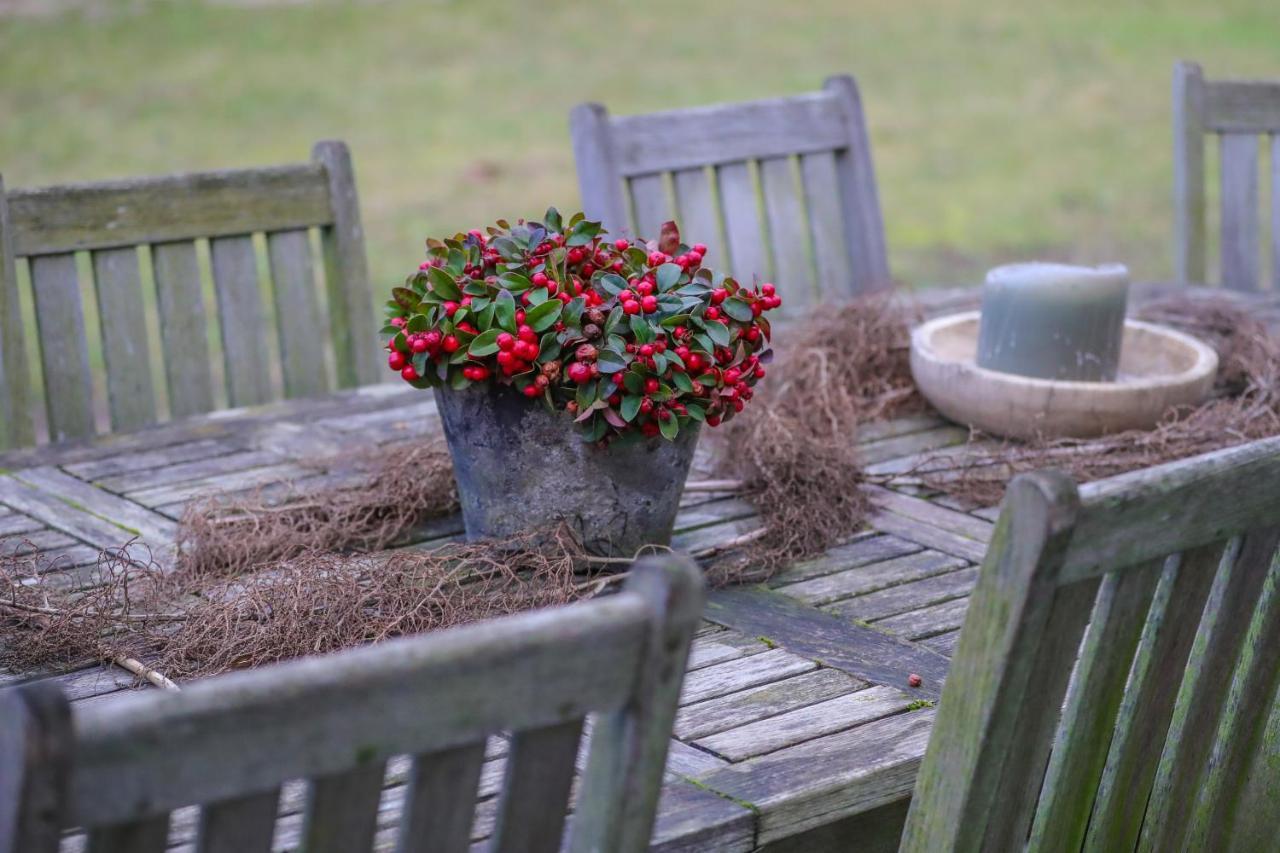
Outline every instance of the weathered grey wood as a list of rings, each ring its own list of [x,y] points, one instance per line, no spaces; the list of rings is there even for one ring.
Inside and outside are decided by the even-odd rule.
[[[1275,840],[1274,805],[1280,786],[1280,702],[1273,702],[1269,719],[1255,758],[1243,785],[1232,829],[1232,843],[1237,850],[1267,849]]]
[[[716,591],[709,597],[706,617],[742,632],[768,638],[784,648],[872,683],[897,687],[928,698],[937,698],[949,666],[946,658],[921,646],[807,607],[781,593],[760,589],[731,588]],[[923,677],[919,688],[909,688],[908,677],[914,673]],[[767,655],[758,655],[748,660],[757,661]]]
[[[793,564],[771,579],[770,586],[778,587],[821,576],[833,574],[873,563],[877,563],[918,552],[923,549],[919,545],[890,535],[869,535],[856,538],[852,541],[832,547],[819,557]]]
[[[14,227],[14,247],[17,255],[34,255],[123,246],[322,225],[332,221],[324,172],[318,164],[300,164],[267,168],[196,173],[9,191]]]
[[[1271,170],[1270,193],[1270,247],[1271,291],[1280,293],[1280,132],[1270,134],[1270,162]]]
[[[960,628],[963,624],[970,600],[966,597],[954,598],[896,615],[873,620],[873,625],[876,629],[887,631],[910,640],[922,640],[941,633]]]
[[[691,246],[700,243],[708,247],[703,259],[703,266],[716,270],[724,264],[724,256],[721,244],[719,218],[716,203],[716,194],[706,168],[700,167],[680,170],[673,173],[673,180],[679,214],[679,223],[683,241]]]
[[[852,276],[849,283],[856,292],[862,293],[885,289],[892,285],[887,258],[883,225],[869,140],[860,93],[853,77],[848,75],[836,75],[824,81],[824,91],[832,94],[846,125],[847,143],[836,155],[847,252],[850,258]]]
[[[966,596],[970,593],[978,575],[976,568],[967,568],[882,589],[869,594],[845,600],[827,608],[831,612],[849,619],[868,621],[884,619]]]
[[[990,541],[993,531],[992,523],[968,514],[948,509],[932,502],[876,486],[865,486],[864,490],[876,506],[905,517],[922,522],[938,529],[971,539],[984,544]]]
[[[1204,155],[1204,82],[1200,66],[1190,62],[1178,62],[1173,71],[1173,131],[1175,242],[1175,276],[1178,281],[1186,283],[1207,282],[1206,217]]]
[[[1131,686],[1125,693],[1090,819],[1086,844],[1090,850],[1133,849],[1138,839],[1145,810],[1133,809],[1134,802],[1147,802],[1188,655],[1199,626],[1201,614],[1224,550],[1222,543],[1214,543],[1176,557],[1163,575],[1135,657]]]
[[[35,307],[51,440],[57,441],[90,436],[95,432],[92,402],[92,386],[89,368],[85,329],[75,258],[72,253],[31,257],[29,263]]]
[[[1257,135],[1225,134],[1220,137],[1221,169],[1221,275],[1223,284],[1232,289],[1253,291],[1259,289],[1258,156],[1259,144]]]
[[[280,795],[278,787],[265,792],[252,794],[206,805],[201,810],[197,832],[199,853],[270,853]]]
[[[573,778],[576,758],[582,733],[582,719],[576,719],[542,728],[517,732],[512,740],[506,766],[506,777],[492,844],[493,853],[554,853],[560,849],[570,788]]]
[[[805,211],[792,159],[788,157],[776,157],[759,160],[761,191],[763,196],[774,263],[774,280],[783,299],[783,311],[790,315],[799,314],[818,301],[819,295],[809,254],[810,242],[805,226]]]
[[[330,140],[317,143],[312,150],[313,159],[323,166],[328,183],[331,224],[320,230],[325,259],[325,273],[330,319],[339,387],[348,387],[381,381],[383,373],[365,251],[365,241],[351,156],[347,146],[342,141]]]
[[[88,832],[88,844],[90,853],[162,853],[166,849],[169,827],[169,815],[164,814],[153,818],[95,827]]]
[[[711,665],[766,651],[769,647],[759,639],[746,636],[734,631],[722,630],[717,633],[695,639],[691,647],[686,669],[690,671]],[[5,520],[0,518],[0,530],[4,529]]]
[[[155,282],[170,413],[172,417],[179,418],[210,411],[215,407],[206,314],[195,245],[192,241],[153,243],[151,254]]]
[[[322,343],[325,338],[316,331],[321,328],[320,315],[308,233],[305,229],[268,233],[267,242],[281,352],[281,362],[286,396],[316,396],[329,390]]]
[[[382,762],[374,761],[342,772],[313,779],[308,792],[303,821],[305,827],[303,847],[309,853],[342,853],[370,849],[374,836],[385,768]]]
[[[141,277],[136,247],[97,250],[92,253],[93,272],[107,377],[107,391],[112,431],[132,430],[157,422],[157,413],[143,307]]]
[[[818,288],[821,293],[833,298],[846,297],[853,292],[853,275],[844,226],[841,220],[842,212],[836,155],[832,152],[802,154],[799,159],[804,190],[809,210],[809,223],[812,234]]]
[[[745,163],[727,163],[716,168],[716,184],[724,213],[724,234],[728,241],[728,255],[733,276],[746,286],[769,279],[769,257],[765,250],[764,235],[760,228],[760,215],[750,165]]]
[[[260,293],[256,254],[252,239],[247,236],[213,238],[210,242],[210,252],[217,299],[227,381],[228,400],[232,407],[252,405],[268,401],[272,395],[268,366],[272,357],[268,345],[267,326]]]
[[[610,131],[607,110],[601,104],[585,103],[575,106],[570,115],[571,136],[583,209],[587,217],[602,222],[607,231],[622,233],[628,228],[627,204],[622,189],[622,180],[613,149],[613,136]]]
[[[747,688],[816,669],[816,663],[781,649],[775,649],[738,661],[731,661],[702,668],[688,674],[685,679],[680,701],[682,705],[726,695]]]
[[[856,565],[848,570],[818,577],[780,587],[780,592],[804,602],[816,605],[828,604],[844,599],[869,593],[908,582],[955,571],[967,565],[965,560],[930,550],[910,552],[904,555],[873,563]]]
[[[661,224],[673,218],[664,179],[661,174],[639,175],[630,179],[628,183],[634,209],[634,225],[636,236],[652,240],[658,238]]]
[[[1224,133],[1260,133],[1273,132],[1280,128],[1280,82],[1272,80],[1222,80],[1207,82],[1204,96],[1206,112],[1204,122],[1207,129]]]
[[[0,692],[0,853],[53,853],[58,850],[62,826],[62,811],[71,760],[71,717],[68,701],[52,684],[37,682]]]
[[[7,196],[2,176],[0,176],[0,401],[5,416],[0,421],[0,449],[35,443],[35,437],[24,329],[21,315],[12,228]]]
[[[160,548],[173,542],[177,528],[172,522],[132,502],[104,492],[52,466],[20,470],[11,475],[22,482],[58,499],[64,504],[64,512],[70,512],[73,507],[84,513],[89,513],[109,520],[116,526],[132,532],[132,536],[141,536],[152,548]],[[47,523],[56,524],[51,518]]]
[[[747,853],[754,850],[755,815],[747,806],[682,780],[674,780],[663,786],[659,811],[652,839],[652,849],[657,853],[701,853],[712,850],[722,853]]]
[[[483,741],[439,752],[416,756],[413,763],[398,839],[398,853],[453,853],[466,850],[469,843],[474,807],[485,750]]]
[[[678,737],[688,740],[703,737],[847,694],[866,686],[864,682],[836,669],[823,668],[719,697],[686,705],[677,712],[674,731]]]

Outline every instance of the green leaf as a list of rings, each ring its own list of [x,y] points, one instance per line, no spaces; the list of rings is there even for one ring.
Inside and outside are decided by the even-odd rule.
[[[599,351],[597,358],[597,363],[599,370],[602,374],[609,374],[618,372],[625,369],[628,365],[628,361],[624,355],[609,349],[603,349]]]
[[[616,296],[623,290],[628,289],[628,283],[625,279],[618,275],[613,273],[608,273],[598,277],[596,286],[601,290],[610,296]]]
[[[425,315],[418,314],[410,318],[405,328],[408,333],[416,333],[424,331],[428,329],[430,325]]]
[[[500,327],[513,333],[516,331],[515,316],[516,307],[514,298],[510,292],[500,290],[495,300],[495,320]]]
[[[574,297],[564,308],[561,315],[561,320],[571,326],[576,326],[580,325],[581,318],[585,308],[585,299],[582,297]]]
[[[538,332],[543,331],[551,326],[558,320],[564,304],[558,299],[551,299],[527,310],[525,316],[525,323]]]
[[[416,310],[421,300],[420,296],[411,289],[400,287],[396,287],[392,289],[392,295],[396,304],[405,309],[411,311]]]
[[[733,319],[742,322],[752,322],[754,315],[751,307],[745,300],[734,297],[725,300],[720,309]]]
[[[669,419],[664,421],[660,420],[659,425],[660,431],[663,437],[669,440],[673,440],[678,435],[679,429],[679,425],[677,420],[674,416]]]
[[[655,338],[655,334],[648,321],[644,319],[640,314],[630,315],[629,323],[637,343],[644,344],[652,343]]]
[[[728,346],[730,339],[730,333],[728,327],[717,321],[706,322],[706,330],[708,335],[717,346]]]
[[[619,411],[625,421],[630,422],[634,419],[639,410],[643,398],[640,396],[629,394],[623,397]]]
[[[470,384],[470,380],[465,377],[461,370],[460,370],[453,373],[449,381],[450,387],[456,390],[460,390],[466,387]]]
[[[559,358],[562,351],[562,346],[554,332],[548,332],[542,336],[539,345],[539,350],[538,363],[545,363]]]
[[[491,329],[478,335],[472,342],[468,350],[468,354],[474,358],[482,358],[496,353],[498,349],[496,342],[499,332],[497,329]]]
[[[686,403],[686,409],[689,418],[701,422],[705,422],[705,410],[701,405],[694,403]]]
[[[410,351],[406,338],[403,332],[398,332],[392,341],[394,348],[402,353],[409,353]]]
[[[626,420],[621,417],[612,407],[606,407],[600,411],[606,421],[612,426],[618,429],[626,428]]]
[[[541,305],[551,299],[546,289],[542,288],[539,288],[528,291],[528,304],[531,306]]]
[[[446,264],[446,269],[456,277],[462,273],[467,263],[467,254],[458,248],[450,248]]]
[[[671,378],[672,383],[680,390],[684,392],[689,393],[693,391],[693,386],[692,381],[685,373],[675,372]]]
[[[666,355],[662,353],[656,353],[652,356],[654,363],[654,370],[660,375],[666,371],[667,365]]]
[[[666,263],[657,268],[655,279],[659,290],[664,291],[670,290],[679,280],[683,271],[679,266],[673,263]]]
[[[687,325],[690,319],[690,315],[686,313],[681,313],[666,318],[660,321],[660,325],[665,328],[674,328],[683,325]]]
[[[527,290],[533,286],[531,281],[524,276],[518,273],[509,271],[502,274],[498,277],[501,285],[507,290],[514,292],[520,292]]]
[[[573,233],[565,240],[565,245],[569,247],[576,247],[586,245],[592,242],[593,237],[585,233]]]
[[[583,433],[583,441],[589,443],[599,441],[605,435],[608,430],[608,424],[603,417],[597,415],[592,421],[590,427]]]
[[[578,385],[575,397],[580,412],[590,408],[597,398],[597,392],[600,384],[600,380],[592,380],[588,382]]]
[[[474,313],[476,325],[481,331],[486,331],[493,325],[496,309],[496,303],[490,303],[483,309]]]
[[[630,370],[624,374],[624,387],[633,394],[644,394],[644,378],[641,374],[634,370]]]
[[[450,301],[461,301],[462,294],[452,276],[443,269],[433,267],[428,270],[428,277],[433,291],[439,298]]]
[[[562,231],[563,224],[561,215],[555,207],[549,207],[544,216],[544,223],[549,230],[554,232],[558,232]]]

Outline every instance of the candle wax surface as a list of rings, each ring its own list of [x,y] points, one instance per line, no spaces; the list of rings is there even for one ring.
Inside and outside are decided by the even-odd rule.
[[[1127,268],[1117,264],[1094,267],[1033,263],[999,267],[990,271],[984,286],[977,358],[978,366],[1002,372],[1047,379],[1082,381],[1114,381],[1119,363],[1129,278]]]

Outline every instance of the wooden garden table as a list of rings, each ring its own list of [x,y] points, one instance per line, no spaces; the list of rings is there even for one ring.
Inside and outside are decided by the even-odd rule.
[[[734,850],[895,849],[916,772],[928,740],[937,700],[997,511],[870,486],[877,508],[867,529],[849,528],[847,540],[819,558],[795,564],[764,587],[731,588],[713,593],[689,663],[656,830],[655,848],[665,850]],[[318,467],[317,461],[340,453],[437,433],[438,423],[430,395],[385,384],[320,399],[231,411],[85,443],[0,454],[0,548],[33,547],[58,560],[58,578],[71,584],[91,571],[99,551],[140,535],[162,561],[170,558],[177,520],[187,502],[217,491],[319,489],[359,473]],[[968,431],[931,417],[918,416],[867,426],[857,438],[870,473],[905,470],[917,455],[964,442]],[[752,506],[732,494],[696,492],[685,495],[674,545],[692,552],[755,528]],[[124,670],[89,665],[57,675],[0,672],[0,686],[30,677],[56,677],[76,703],[107,702],[137,682]],[[492,798],[504,759],[500,741],[486,767],[477,814],[477,841],[492,827]],[[974,305],[974,290],[926,292],[922,302],[930,314]],[[393,765],[379,826],[390,827],[405,773]],[[418,543],[460,534],[459,519],[448,519],[418,531]],[[195,822],[174,817],[171,845],[190,842]],[[1261,313],[1280,318],[1277,297],[1248,297]],[[1163,292],[1166,286],[1141,287],[1139,299]],[[912,672],[923,678],[918,689],[907,685]],[[287,847],[292,821],[277,840]]]

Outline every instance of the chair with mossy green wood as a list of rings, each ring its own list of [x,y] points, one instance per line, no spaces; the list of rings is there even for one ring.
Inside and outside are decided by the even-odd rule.
[[[1271,850],[1280,834],[1280,654],[1280,560],[1280,437],[1083,485],[1055,472],[1023,475],[1012,482],[974,592],[939,705],[935,726],[915,786],[901,849],[907,851],[1053,850]]]
[[[706,244],[705,266],[728,271],[745,283],[770,279],[778,284],[784,316],[793,316],[819,301],[841,301],[891,285],[879,199],[860,93],[853,77],[844,75],[829,77],[821,91],[796,96],[626,116],[611,116],[601,104],[579,104],[571,113],[571,130],[583,207],[588,217],[601,220],[609,230],[656,239],[661,222],[677,219],[687,244]]]
[[[567,849],[581,853],[636,853],[648,849],[690,645],[701,616],[704,597],[702,571],[685,556],[645,557],[617,595],[212,678],[173,692],[142,692],[105,703],[71,706],[54,682],[37,682],[0,692],[0,853],[55,853],[69,827],[88,831],[90,851],[165,851],[173,811],[199,805],[196,849],[203,851],[270,851],[274,842],[313,853],[353,853],[389,845],[377,828],[390,814],[379,809],[388,759],[409,756],[408,781],[401,787],[394,843],[401,853],[470,851],[477,814],[493,813],[490,850],[553,853],[560,851],[585,722],[591,716],[584,767],[569,821]],[[309,781],[301,817],[277,823],[283,784],[299,779]],[[483,773],[500,779],[498,799],[477,807]],[[505,756],[486,761],[486,742],[505,733]]]
[[[7,191],[0,182],[0,395],[5,411],[0,423],[0,449],[36,443],[35,390],[43,390],[49,441],[85,438],[96,433],[94,396],[105,397],[109,430],[126,431],[156,423],[162,413],[154,386],[144,289],[154,285],[168,414],[173,418],[208,412],[221,403],[234,407],[266,403],[280,396],[308,396],[380,380],[379,352],[353,168],[346,144],[330,140],[314,146],[312,161],[275,167],[187,174]],[[212,362],[199,253],[207,242],[223,359],[217,370]],[[86,339],[86,316],[98,316],[106,388],[95,388]],[[19,295],[18,264],[28,268],[35,325],[25,329]],[[34,388],[27,350],[38,351],[42,388]],[[316,269],[322,267],[329,322],[325,329]],[[268,276],[259,275],[259,246],[263,244]],[[265,278],[270,281],[274,310],[267,309]],[[312,230],[318,231],[319,259],[313,258]],[[326,349],[332,349],[333,376],[326,366]]]
[[[1206,219],[1205,140],[1210,134],[1218,137],[1220,165],[1220,282],[1227,288],[1248,291],[1266,290],[1260,261],[1259,182],[1260,143],[1270,148],[1270,225],[1266,253],[1270,259],[1270,289],[1280,289],[1280,80],[1206,80],[1199,65],[1191,62],[1178,62],[1173,73],[1173,103],[1176,276],[1181,282],[1204,283],[1209,281]]]

